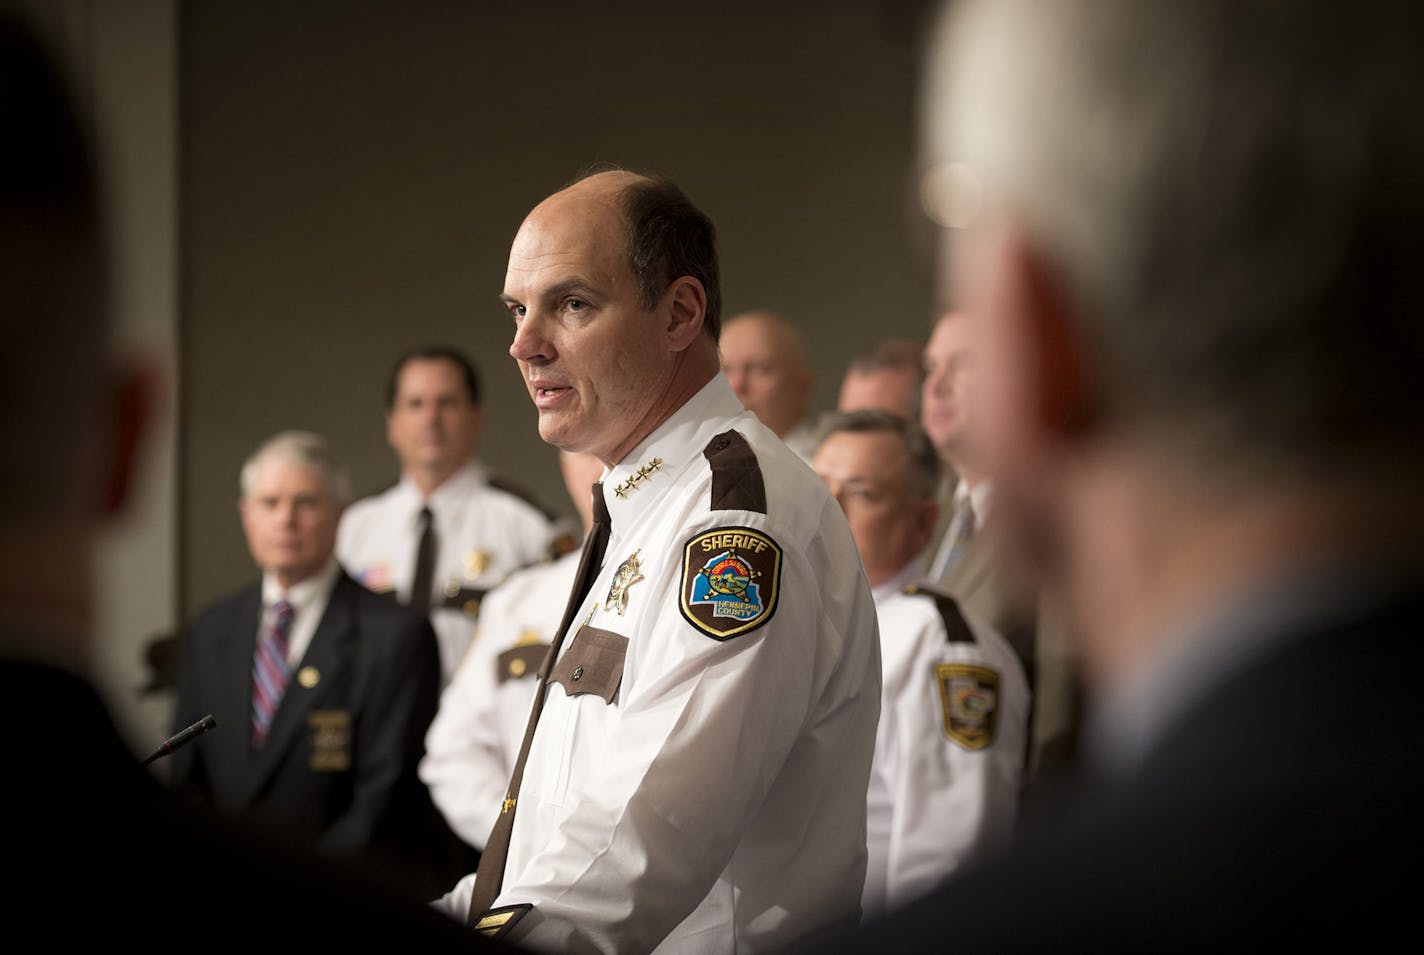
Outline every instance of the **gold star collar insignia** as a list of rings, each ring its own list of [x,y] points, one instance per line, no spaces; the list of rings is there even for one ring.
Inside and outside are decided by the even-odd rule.
[[[663,459],[655,457],[632,473],[627,479],[615,487],[615,495],[620,499],[625,498],[643,482],[649,479],[652,474],[663,467]]]

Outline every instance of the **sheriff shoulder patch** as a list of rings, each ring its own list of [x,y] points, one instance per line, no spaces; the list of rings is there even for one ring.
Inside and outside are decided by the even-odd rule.
[[[697,629],[716,640],[723,641],[751,632],[770,620],[776,609],[783,552],[774,540],[763,532],[748,527],[722,527],[694,536],[685,544],[681,588],[680,609],[684,617]]]
[[[968,664],[940,663],[935,668],[942,707],[944,732],[950,740],[969,750],[985,749],[993,743],[995,737],[1000,679],[998,672],[990,668]]]

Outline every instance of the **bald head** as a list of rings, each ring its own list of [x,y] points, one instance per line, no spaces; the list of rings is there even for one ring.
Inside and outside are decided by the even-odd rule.
[[[612,467],[716,373],[716,341],[708,326],[714,315],[717,271],[711,224],[672,183],[622,172],[608,172],[585,178],[544,200],[526,217],[512,245],[502,298],[517,326],[510,353],[517,360],[538,411],[541,437],[564,450],[590,453]]]
[[[814,379],[806,361],[803,339],[798,330],[784,318],[772,312],[758,311],[741,314],[728,321],[719,340],[722,369],[738,399],[768,427],[783,437],[806,418]]]

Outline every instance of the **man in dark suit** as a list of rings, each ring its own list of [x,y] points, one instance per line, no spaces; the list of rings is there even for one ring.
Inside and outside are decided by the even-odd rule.
[[[426,908],[392,896],[346,870],[251,833],[237,834],[180,804],[139,768],[86,676],[92,613],[90,553],[105,518],[121,510],[150,389],[143,375],[119,367],[109,353],[103,291],[103,256],[94,177],[80,127],[55,71],[26,28],[0,11],[0,274],[0,375],[7,405],[0,422],[0,712],[11,772],[0,796],[4,830],[8,935],[24,944],[93,948],[153,944],[166,937],[219,940],[222,947],[312,946],[319,943],[349,948],[395,943],[423,951],[468,951],[481,941]]]
[[[458,864],[416,769],[439,691],[439,655],[426,617],[368,591],[348,577],[334,558],[336,527],[349,494],[346,477],[322,437],[304,432],[284,432],[265,442],[242,469],[240,512],[251,555],[264,574],[261,581],[205,610],[189,630],[182,655],[176,723],[180,729],[212,712],[218,728],[173,757],[173,783],[226,811],[256,821],[336,856],[361,858],[422,897],[433,896]]]
[[[990,0],[959,5],[932,63],[928,138],[955,178],[973,177],[981,214],[960,239],[964,306],[975,325],[982,386],[975,396],[1004,544],[1072,614],[1093,693],[1084,775],[1074,796],[1026,832],[1010,854],[957,874],[928,897],[868,928],[846,948],[877,951],[1102,950],[1174,948],[1419,947],[1417,860],[1424,854],[1424,713],[1418,702],[1424,638],[1424,391],[1418,384],[1424,293],[1424,18],[1417,3],[1247,0]]]

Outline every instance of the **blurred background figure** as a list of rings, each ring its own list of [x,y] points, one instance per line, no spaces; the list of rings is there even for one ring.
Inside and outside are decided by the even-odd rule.
[[[458,861],[416,773],[426,729],[434,715],[439,689],[439,663],[433,631],[424,616],[363,588],[343,572],[334,555],[337,524],[349,493],[347,478],[323,438],[306,432],[284,432],[266,441],[243,465],[239,507],[245,536],[262,580],[206,610],[187,631],[181,655],[176,723],[180,729],[212,713],[218,728],[173,756],[173,785],[226,813],[258,822],[335,856],[367,861],[400,886],[424,898],[434,894]]]
[[[971,350],[969,319],[962,312],[947,311],[937,319],[923,353],[923,375],[921,422],[950,474],[950,497],[943,502],[950,522],[931,559],[929,574],[936,581],[946,582],[964,560],[988,518],[992,486],[983,461],[970,442],[974,357]]]
[[[93,686],[95,662],[104,653],[94,639],[94,556],[101,529],[127,508],[140,438],[151,415],[155,387],[149,376],[116,359],[111,334],[106,252],[95,169],[70,98],[48,56],[7,3],[0,11],[0,238],[0,326],[7,344],[0,354],[6,412],[0,420],[0,527],[0,699],[8,751],[18,770],[1,796],[7,865],[16,876],[7,887],[7,920],[15,939],[63,937],[70,945],[142,947],[164,933],[187,940],[220,936],[225,944],[257,950],[278,934],[292,944],[354,946],[375,937],[398,937],[424,951],[468,950],[476,941],[416,904],[400,904],[344,871],[257,837],[238,836],[177,802],[138,767]],[[242,908],[258,894],[261,918],[244,917]]]
[[[993,627],[1014,649],[1029,676],[1035,699],[1028,757],[1029,779],[1064,773],[1074,757],[1079,724],[1079,678],[1061,617],[1049,611],[1021,572],[1003,559],[993,516],[994,488],[982,441],[977,438],[985,429],[974,396],[981,384],[971,317],[963,311],[949,310],[938,317],[924,351],[921,420],[947,471],[939,491],[943,516],[931,549],[925,577]]]
[[[929,60],[927,134],[934,157],[972,171],[979,214],[952,246],[976,348],[974,417],[994,489],[993,516],[1016,556],[1071,613],[1094,696],[1083,781],[1056,819],[1026,833],[1009,856],[962,873],[849,946],[861,950],[942,951],[948,933],[965,950],[1418,947],[1417,882],[1405,876],[1424,850],[1424,719],[1417,701],[1424,633],[1424,391],[1417,385],[1424,326],[1412,316],[1424,294],[1424,122],[1424,10],[1414,3],[1125,0],[995,1],[958,4]]]
[[[484,419],[478,378],[470,359],[450,347],[430,346],[405,353],[393,368],[387,388],[386,435],[401,467],[401,481],[386,491],[352,505],[342,520],[336,551],[358,581],[375,592],[394,592],[402,602],[431,617],[439,642],[443,682],[447,682],[472,640],[482,599],[490,587],[516,569],[541,561],[554,548],[571,551],[574,542],[556,527],[550,515],[513,487],[489,476],[475,456]]]
[[[757,311],[734,316],[723,324],[719,344],[722,370],[738,400],[804,460],[808,460],[814,449],[814,429],[808,416],[814,377],[807,362],[802,334],[785,318],[774,313]]]
[[[882,704],[868,795],[867,877],[863,894],[863,918],[912,901],[978,852],[1007,844],[1017,809],[1030,709],[1030,690],[1021,663],[1003,637],[942,592],[916,583],[923,571],[922,553],[936,523],[939,463],[936,451],[918,426],[882,410],[865,410],[830,416],[812,465],[845,511],[873,593],[879,622],[882,668]]]
[[[837,404],[837,411],[848,412],[866,409],[882,409],[910,421],[918,421],[923,377],[923,343],[910,339],[895,339],[882,342],[853,360],[842,381]]]
[[[426,737],[426,753],[419,767],[420,778],[429,786],[433,800],[457,835],[472,847],[482,850],[501,807],[529,718],[538,671],[550,647],[577,570],[579,554],[573,551],[553,561],[515,573],[488,595],[481,613],[479,637],[442,695],[439,709]],[[593,522],[591,489],[604,468],[594,455],[560,451],[559,459],[568,493],[579,514],[585,534]]]

